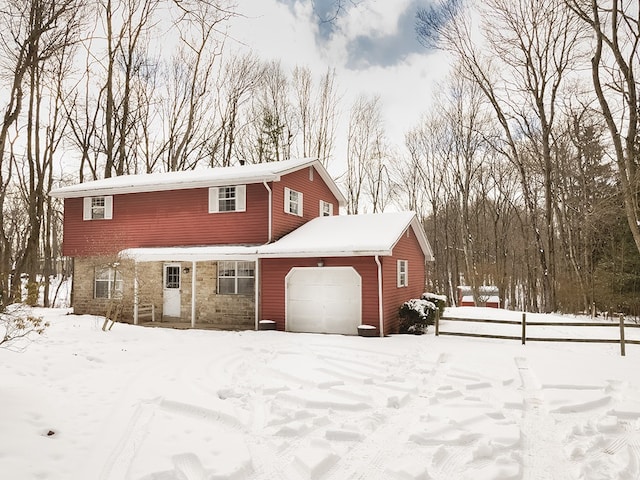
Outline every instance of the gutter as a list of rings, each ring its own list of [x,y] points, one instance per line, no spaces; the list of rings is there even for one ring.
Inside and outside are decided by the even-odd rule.
[[[379,259],[379,255],[375,255],[375,261],[377,265],[378,281],[378,309],[379,319],[380,333],[380,337],[384,337],[384,324],[383,303],[382,292],[383,294],[382,271],[382,267]]]

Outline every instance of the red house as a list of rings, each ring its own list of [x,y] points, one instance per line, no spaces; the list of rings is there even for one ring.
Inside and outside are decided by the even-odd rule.
[[[150,305],[158,321],[187,322],[193,327],[228,328],[258,328],[261,319],[273,320],[279,330],[355,334],[360,324],[375,325],[381,335],[397,332],[399,306],[409,298],[418,298],[425,288],[425,262],[433,259],[429,244],[415,214],[408,212],[347,216],[338,214],[346,199],[318,160],[304,159],[193,171],[124,176],[88,182],[54,190],[50,195],[64,199],[64,225],[63,254],[74,258],[73,311],[104,315],[110,304],[122,304],[124,317],[137,324]]]

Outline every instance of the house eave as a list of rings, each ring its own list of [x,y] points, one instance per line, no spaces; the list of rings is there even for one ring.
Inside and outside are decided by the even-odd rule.
[[[252,179],[246,178],[234,178],[215,180],[211,179],[193,180],[163,184],[129,185],[114,187],[96,188],[86,187],[82,188],[83,183],[72,187],[67,187],[51,192],[50,196],[56,198],[78,198],[90,196],[120,195],[125,194],[144,193],[177,190],[184,190],[213,187],[225,186],[235,184],[256,184],[266,182],[280,181],[280,175],[270,175]]]
[[[133,260],[140,263],[147,262],[165,262],[169,261],[180,262],[193,262],[235,260],[255,261],[259,259],[298,258],[366,257],[383,256],[392,256],[392,250],[347,250],[343,251],[327,250],[261,252],[261,246],[200,246],[198,247],[170,247],[132,248],[119,251],[119,257]]]

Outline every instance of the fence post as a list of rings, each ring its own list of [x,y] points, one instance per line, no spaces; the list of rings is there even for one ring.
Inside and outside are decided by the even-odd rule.
[[[522,333],[521,335],[522,345],[525,345],[526,341],[526,314],[524,311],[522,314]]]
[[[436,309],[435,324],[435,336],[439,336],[439,327],[440,313],[439,309]]]
[[[624,316],[622,315],[621,314],[619,319],[620,325],[620,340],[621,356],[625,356],[626,352],[625,351],[625,342],[624,321]]]

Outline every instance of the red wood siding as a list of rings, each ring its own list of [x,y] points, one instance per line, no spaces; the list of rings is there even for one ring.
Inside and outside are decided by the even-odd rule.
[[[339,213],[338,201],[314,167],[308,167],[283,176],[280,181],[271,183],[273,191],[273,239],[276,240],[299,227],[310,220],[319,216],[319,210],[320,200],[332,203],[334,215]],[[284,187],[303,193],[303,217],[285,213],[284,208]],[[309,171],[313,169],[313,178],[311,181]]]
[[[246,186],[246,212],[208,213],[208,188],[127,194],[113,196],[113,220],[83,220],[83,198],[65,198],[63,254],[67,256],[82,256],[112,254],[126,248],[223,244],[260,244],[268,241],[268,192],[263,184],[251,184]]]
[[[399,324],[398,310],[402,303],[412,298],[419,298],[425,290],[426,280],[425,257],[411,227],[408,228],[409,236],[405,232],[395,246],[393,250],[393,255],[389,257],[380,257],[383,269],[383,292],[384,306],[383,304],[385,334],[397,333]],[[397,288],[397,264],[397,260],[408,260],[408,286]]]
[[[285,278],[292,267],[316,267],[320,258],[288,258],[286,259],[261,259],[260,264],[260,301],[259,318],[272,320],[276,321],[278,330],[285,330]],[[348,257],[322,258],[325,267],[338,266],[353,266],[362,278],[362,323],[373,325],[379,328],[378,319],[378,293],[377,266],[373,257]]]

